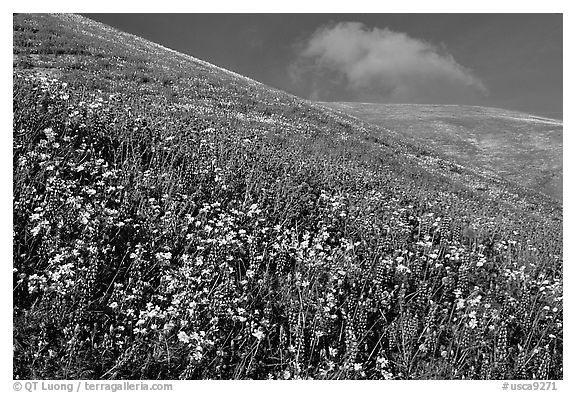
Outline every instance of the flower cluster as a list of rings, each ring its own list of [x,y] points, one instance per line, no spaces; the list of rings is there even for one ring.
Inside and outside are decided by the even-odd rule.
[[[449,378],[562,379],[562,341],[563,333],[561,212],[543,204],[542,210],[533,209],[530,200],[504,190],[495,196],[474,193],[433,159],[423,167],[414,146],[345,116],[296,99],[187,57],[149,55],[159,49],[143,41],[129,39],[131,58],[120,40],[103,40],[97,37],[115,34],[73,16],[38,16],[35,29],[28,28],[31,16],[16,16],[29,43],[48,33],[52,18],[63,18],[86,33],[97,56],[76,54],[81,65],[70,78],[70,64],[43,46],[19,45],[19,57],[35,51],[62,73],[58,79],[38,75],[33,68],[14,71],[14,376],[27,379],[122,378],[138,379],[243,378],[344,378],[367,379]],[[81,51],[75,35],[61,34],[58,42],[70,51]]]

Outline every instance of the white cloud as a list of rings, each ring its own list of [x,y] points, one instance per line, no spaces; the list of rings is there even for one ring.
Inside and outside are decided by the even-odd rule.
[[[314,84],[316,93],[322,95],[321,86],[328,90],[337,85],[354,93],[358,98],[367,97],[392,101],[415,102],[424,102],[438,99],[443,100],[457,100],[468,95],[487,95],[487,90],[481,80],[468,69],[457,63],[451,55],[424,41],[409,37],[407,34],[379,28],[370,29],[358,22],[344,22],[333,25],[321,27],[302,46],[297,61],[290,66],[290,73],[294,80],[301,83]]]

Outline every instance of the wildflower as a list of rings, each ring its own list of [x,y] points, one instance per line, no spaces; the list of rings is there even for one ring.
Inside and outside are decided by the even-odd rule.
[[[483,296],[479,295],[478,296],[474,298],[469,301],[470,305],[475,306],[479,304]]]
[[[52,128],[47,128],[43,131],[49,141],[52,142],[54,139],[56,134],[55,133]]]
[[[139,334],[144,334],[148,331],[147,330],[146,328],[135,328],[134,331],[134,333]]]
[[[197,346],[197,350],[192,354],[192,359],[197,362],[198,362],[202,359],[203,355],[201,351],[201,346],[199,351]]]
[[[89,219],[90,215],[88,212],[84,212],[80,213],[80,222],[84,225],[85,225],[89,222],[88,217]]]
[[[264,338],[265,334],[260,329],[252,333],[253,336],[257,338],[258,341],[260,341]]]
[[[388,366],[389,362],[386,358],[382,357],[378,357],[380,358],[377,358],[377,362],[381,367],[385,367]]]
[[[181,330],[178,334],[178,340],[181,342],[185,343],[189,343],[190,341],[190,337],[186,332],[182,331]]]
[[[170,261],[172,257],[172,253],[171,252],[167,252],[161,253],[163,252],[157,252],[155,256],[157,260],[161,261],[162,262],[168,262]]]
[[[463,299],[458,299],[458,302],[456,304],[456,310],[459,310],[465,307],[466,305],[466,301]]]
[[[31,230],[31,232],[33,236],[37,236],[41,230],[43,226],[39,225],[35,227]]]

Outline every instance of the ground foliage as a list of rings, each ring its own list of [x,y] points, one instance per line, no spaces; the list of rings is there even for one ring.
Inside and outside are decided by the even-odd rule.
[[[501,180],[482,176],[395,135],[197,60],[75,15],[14,15],[13,225],[14,377],[24,379],[147,379],[210,378],[487,379],[562,378],[562,212],[559,204]]]

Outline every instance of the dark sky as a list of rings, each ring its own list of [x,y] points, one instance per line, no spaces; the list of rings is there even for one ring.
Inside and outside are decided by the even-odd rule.
[[[218,65],[301,97],[326,101],[345,101],[483,105],[518,110],[549,117],[562,119],[562,14],[87,14],[88,17]]]

